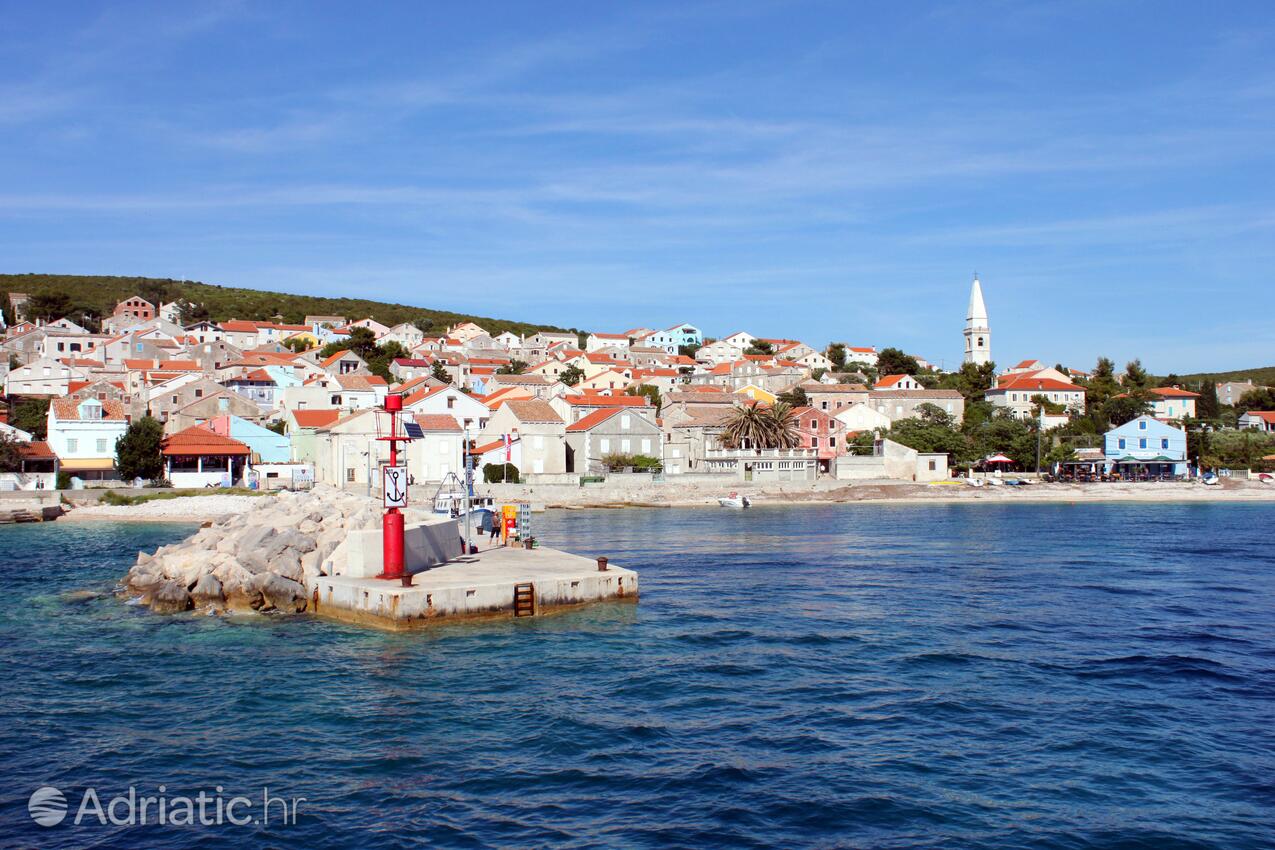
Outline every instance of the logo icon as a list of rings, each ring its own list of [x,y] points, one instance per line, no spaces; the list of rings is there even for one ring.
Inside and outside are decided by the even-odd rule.
[[[33,820],[42,827],[52,827],[61,823],[67,814],[67,805],[65,796],[59,789],[48,786],[44,786],[37,789],[30,797],[28,803],[28,811]]]

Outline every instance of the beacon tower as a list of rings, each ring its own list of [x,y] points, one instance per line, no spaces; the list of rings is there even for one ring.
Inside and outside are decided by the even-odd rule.
[[[965,340],[964,362],[979,365],[991,362],[989,321],[980,282],[976,273],[971,289],[964,334]]]

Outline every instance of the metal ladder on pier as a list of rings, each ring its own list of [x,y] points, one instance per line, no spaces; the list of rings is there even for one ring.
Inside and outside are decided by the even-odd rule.
[[[514,617],[535,616],[535,600],[534,583],[518,583],[514,587]]]

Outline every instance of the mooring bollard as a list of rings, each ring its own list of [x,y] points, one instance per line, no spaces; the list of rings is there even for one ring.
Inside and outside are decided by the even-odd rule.
[[[604,556],[601,556],[596,558],[598,569],[598,571],[607,571],[608,567],[608,558]]]

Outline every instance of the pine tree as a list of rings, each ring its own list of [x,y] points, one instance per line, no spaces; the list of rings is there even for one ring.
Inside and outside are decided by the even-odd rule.
[[[161,451],[163,436],[163,425],[151,416],[145,416],[131,423],[125,433],[116,441],[116,467],[122,479],[127,480],[142,478],[154,480],[162,477],[164,467]]]

